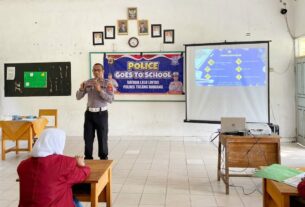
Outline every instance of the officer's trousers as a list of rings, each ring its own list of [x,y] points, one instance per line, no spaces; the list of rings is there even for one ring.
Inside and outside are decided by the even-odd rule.
[[[84,132],[85,150],[85,159],[93,159],[93,146],[95,135],[95,131],[97,132],[98,144],[98,155],[100,159],[108,159],[108,111],[106,110],[107,111],[94,112],[86,111],[85,114]]]

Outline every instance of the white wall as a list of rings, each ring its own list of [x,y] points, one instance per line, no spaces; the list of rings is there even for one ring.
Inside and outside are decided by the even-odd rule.
[[[4,97],[4,79],[2,70],[0,82],[2,88],[0,92],[1,104],[0,114],[37,114],[39,108],[59,108],[59,126],[65,129],[69,135],[82,135],[83,115],[85,107],[85,101],[75,101],[75,92],[78,88],[81,81],[89,77],[88,70],[89,61],[88,52],[93,51],[112,51],[113,47],[118,51],[160,51],[184,50],[183,44],[228,41],[240,41],[271,40],[270,57],[271,66],[276,72],[271,73],[270,81],[271,121],[280,125],[281,135],[285,137],[295,137],[295,98],[294,73],[289,63],[292,57],[292,41],[288,34],[284,19],[280,12],[281,4],[276,0],[176,0],[156,0],[152,1],[144,0],[41,0],[1,0],[0,5],[0,67],[3,71],[4,63],[64,61],[71,61],[72,69],[72,97],[42,97],[8,98]],[[120,135],[185,136],[202,136],[213,132],[219,126],[211,125],[184,123],[185,109],[184,103],[174,102],[167,103],[145,102],[114,102],[110,108],[110,135]],[[161,45],[162,38],[150,38],[150,36],[139,36],[140,44],[136,49],[129,48],[127,44],[128,37],[137,36],[136,21],[129,21],[130,31],[129,36],[119,36],[114,40],[106,40],[104,46],[92,46],[92,31],[102,31],[105,25],[115,25],[117,19],[126,19],[127,7],[138,7],[138,19],[148,19],[150,23],[161,23],[163,29],[175,29],[175,45]],[[289,12],[293,10],[288,3]],[[251,37],[245,34],[251,32]]]
[[[295,36],[305,36],[305,4],[305,0],[299,0],[295,2],[295,18]]]

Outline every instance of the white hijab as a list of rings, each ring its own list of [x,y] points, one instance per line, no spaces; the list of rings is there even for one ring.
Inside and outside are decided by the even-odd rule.
[[[45,129],[35,143],[32,152],[32,157],[44,157],[55,154],[62,155],[63,153],[64,148],[65,144],[65,140],[66,136],[64,131],[60,129],[54,128],[48,128],[50,129]]]

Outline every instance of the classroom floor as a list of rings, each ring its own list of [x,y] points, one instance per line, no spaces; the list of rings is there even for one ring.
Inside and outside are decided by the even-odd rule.
[[[261,179],[255,178],[232,178],[232,184],[244,187],[245,194],[257,189],[253,194],[245,196],[241,187],[230,187],[230,195],[226,195],[224,184],[216,180],[217,149],[215,145],[199,138],[190,137],[110,137],[109,144],[110,153],[108,158],[114,160],[113,177],[113,207],[227,207],[258,207],[262,206],[261,185]],[[6,161],[0,161],[0,207],[14,207],[18,206],[19,193],[19,186],[15,181],[17,177],[16,168],[19,162],[27,157],[29,153],[21,153],[17,156],[13,153],[8,153]],[[293,167],[305,166],[305,158],[304,160],[305,149],[296,144],[282,144],[281,148],[282,164]],[[65,154],[73,156],[76,154],[82,154],[83,149],[82,138],[78,137],[69,137],[66,142]],[[89,203],[83,203],[85,207],[90,206]],[[95,142],[95,155],[97,147]],[[98,206],[106,206],[102,204]]]

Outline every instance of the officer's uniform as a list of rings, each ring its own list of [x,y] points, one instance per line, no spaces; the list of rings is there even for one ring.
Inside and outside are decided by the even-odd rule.
[[[100,82],[101,86],[101,93],[97,92],[94,86],[95,79],[90,79],[85,82],[85,90],[77,90],[76,96],[77,100],[82,99],[87,93],[88,95],[87,109],[85,113],[84,133],[85,147],[85,159],[93,159],[92,152],[93,154],[93,145],[95,134],[95,130],[97,131],[98,143],[98,156],[102,159],[108,159],[108,116],[107,103],[112,103],[114,97],[112,88],[107,87],[108,83],[108,80],[104,80]]]
[[[169,91],[171,91],[182,92],[183,88],[183,86],[182,82],[178,81],[172,81],[169,86]]]
[[[183,89],[183,85],[182,82],[177,79],[176,81],[174,77],[177,77],[178,79],[179,73],[177,72],[173,72],[173,75],[172,73],[174,80],[175,81],[170,82],[169,87],[169,92],[172,93],[182,93]]]
[[[118,82],[114,79],[108,79],[108,81],[112,84],[113,88],[113,92],[115,93],[119,90],[117,89],[119,85],[118,86]]]

